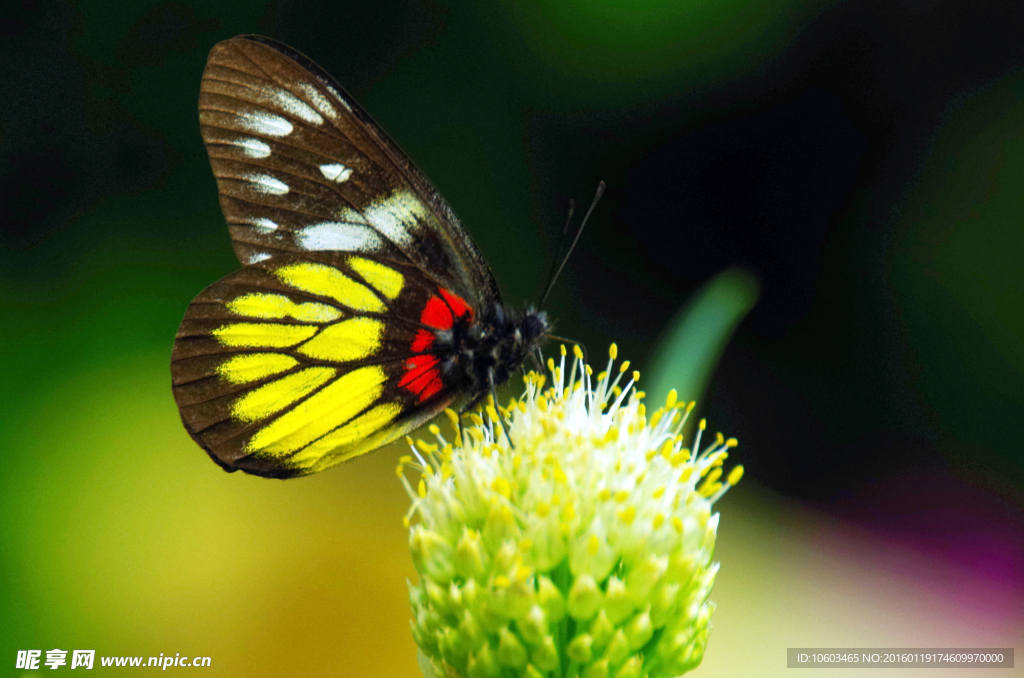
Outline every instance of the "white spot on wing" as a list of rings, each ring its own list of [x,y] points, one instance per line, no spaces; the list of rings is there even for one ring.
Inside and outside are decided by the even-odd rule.
[[[379,232],[401,248],[407,248],[413,245],[413,234],[421,229],[420,222],[426,220],[429,214],[423,203],[411,191],[399,190],[387,197],[374,202],[364,210],[365,217]]]
[[[272,255],[266,252],[259,252],[252,254],[249,258],[248,263],[251,264],[255,263],[269,259]]]
[[[346,181],[352,173],[352,169],[339,163],[329,164],[320,165],[320,170],[324,177],[332,181],[340,183]]]
[[[269,232],[277,230],[279,226],[277,223],[270,219],[264,218],[253,218],[249,220],[249,224],[262,231]]]
[[[296,233],[296,241],[303,249],[311,251],[350,251],[369,252],[378,251],[382,248],[383,243],[378,233],[368,226],[361,224],[338,222],[325,222],[305,227]]]
[[[252,158],[264,158],[269,156],[271,152],[269,145],[264,142],[257,139],[238,139],[230,142],[234,145],[240,147],[245,155]]]
[[[303,82],[296,85],[302,92],[312,103],[314,107],[318,109],[320,113],[332,119],[337,119],[337,112],[334,105],[316,87],[309,83]]]
[[[287,184],[272,176],[264,174],[255,174],[247,178],[252,184],[254,189],[262,193],[266,193],[276,195],[283,195],[289,193],[289,188]]]
[[[239,124],[244,128],[264,135],[280,137],[286,136],[292,132],[293,126],[289,121],[279,116],[262,112],[243,112],[238,115]]]
[[[311,124],[320,125],[324,123],[324,119],[310,106],[289,92],[282,90],[274,92],[273,98],[276,103],[289,114]]]

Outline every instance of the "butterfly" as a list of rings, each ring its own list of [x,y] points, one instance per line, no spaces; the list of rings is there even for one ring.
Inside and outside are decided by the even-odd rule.
[[[204,289],[188,307],[174,342],[171,366],[174,397],[188,434],[224,469],[280,479],[310,474],[373,450],[409,432],[458,401],[471,406],[506,381],[548,334],[551,325],[543,311],[512,309],[504,303],[491,271],[447,202],[387,135],[329,75],[301,54],[272,39],[242,35],[214,46],[202,77],[199,105],[201,129],[235,252],[243,268]]]

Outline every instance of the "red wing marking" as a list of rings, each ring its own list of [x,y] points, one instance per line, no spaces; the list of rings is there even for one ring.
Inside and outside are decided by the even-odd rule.
[[[464,300],[457,296],[442,288],[440,292],[454,313],[456,317],[460,318],[469,313],[471,320],[473,316],[473,311]]]
[[[423,329],[419,329],[416,334],[411,345],[412,352],[420,354],[432,346],[435,340],[435,335],[431,332]]]
[[[417,395],[421,403],[425,401],[440,391],[443,387],[437,367],[439,360],[431,355],[418,355],[406,360],[407,372],[398,382],[399,386]]]
[[[438,393],[444,387],[438,367],[439,361],[434,355],[426,353],[435,343],[436,333],[426,329],[418,329],[409,348],[415,355],[406,361],[406,372],[398,382],[399,386],[416,395],[421,403]],[[462,298],[442,288],[438,288],[440,296],[431,296],[424,306],[420,320],[422,324],[439,331],[451,330],[456,320],[468,316],[472,320],[475,312]]]

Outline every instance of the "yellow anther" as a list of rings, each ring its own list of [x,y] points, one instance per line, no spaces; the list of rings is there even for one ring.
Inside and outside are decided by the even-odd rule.
[[[507,576],[503,575],[494,576],[493,585],[498,588],[508,588],[511,584],[511,582]]]
[[[495,422],[499,421],[499,417],[498,413],[496,409],[493,405],[488,405],[486,409],[487,414],[490,419]]]
[[[609,350],[609,356],[612,361],[616,360],[618,353],[618,348],[616,343],[611,343]]]
[[[533,573],[531,569],[525,566],[520,566],[515,570],[514,578],[517,583],[524,583],[531,577]]]
[[[606,488],[602,488],[599,493],[599,499],[603,501],[607,501],[611,497],[611,493],[610,489]]]
[[[634,382],[638,382],[640,378],[640,373],[638,370],[634,370],[632,374],[632,377]]]
[[[625,373],[628,369],[630,364],[630,360],[626,360],[620,365],[619,370],[620,374]]]
[[[646,406],[641,403],[638,407],[637,412],[640,419],[641,426],[645,423],[646,411]],[[639,391],[637,395],[638,399],[644,395],[644,393]]]
[[[551,372],[555,372],[555,364],[553,360],[553,358],[548,358],[547,363],[548,370]]]
[[[444,411],[451,424],[452,427],[457,430],[459,423],[459,418],[456,412],[450,408],[446,408]]]
[[[711,470],[706,476],[705,480],[705,484],[715,483],[723,474],[723,468],[717,467]]]
[[[524,537],[519,544],[519,550],[523,552],[529,552],[533,547],[533,540],[529,538]]]
[[[653,528],[658,529],[664,524],[665,518],[664,514],[659,512],[655,516],[653,520]]]
[[[399,457],[399,463],[402,464],[411,464],[413,460],[412,456],[410,455],[403,455]]]
[[[567,352],[566,348],[564,344],[563,344],[559,346],[560,350],[560,354],[563,358],[567,356]]]
[[[568,479],[564,471],[559,467],[554,467],[554,481],[560,484],[565,484],[568,480]]]
[[[690,401],[686,406],[686,413],[690,413],[694,409],[696,405],[696,401]]]
[[[582,350],[579,345],[573,345],[573,352],[576,359],[581,360],[583,359],[583,354]]]
[[[667,489],[663,486],[657,488],[653,491],[652,496],[655,499],[660,499],[664,494]]]
[[[704,483],[699,490],[700,495],[706,498],[711,496],[717,492],[722,487],[722,483]]]
[[[728,438],[730,439],[726,440],[725,445],[730,448],[738,446],[738,440],[735,438]]]
[[[440,428],[435,424],[430,424],[428,427],[429,432],[432,434],[436,436],[440,434]]]
[[[715,445],[718,446],[724,445],[725,441],[725,439],[722,433],[720,432],[716,432],[716,440]]]
[[[672,453],[674,449],[675,441],[670,439],[665,441],[665,442],[662,446],[660,453],[663,458],[668,459],[672,456]]]
[[[680,474],[679,483],[685,483],[689,480],[692,475],[694,470],[694,466],[686,466]]]
[[[412,447],[415,447],[414,441],[411,437],[407,435],[405,438],[406,443]]]
[[[511,495],[511,486],[507,479],[500,477],[493,479],[491,487],[493,491],[494,491],[506,499],[510,499]]]
[[[627,490],[620,490],[614,493],[614,498],[617,503],[623,503],[629,498],[630,494]]]
[[[600,547],[600,541],[597,536],[592,534],[588,542],[587,551],[590,556],[594,556],[597,554]]]
[[[417,491],[419,496],[422,498],[425,498],[427,493],[426,484],[422,478],[418,483]]]
[[[744,468],[742,465],[738,465],[730,471],[727,480],[728,484],[733,485],[737,484],[742,477],[744,473]]]
[[[668,394],[666,398],[666,408],[669,409],[673,408],[676,404],[678,399],[678,394],[675,389],[671,389]]]
[[[683,534],[683,521],[678,517],[676,516],[672,518],[671,523],[673,527],[678,533]]]
[[[575,506],[571,503],[567,503],[562,507],[561,512],[561,518],[564,523],[570,523],[576,516]]]
[[[535,507],[535,512],[539,517],[543,518],[549,515],[551,509],[550,505],[545,502],[539,502]]]
[[[706,430],[706,428],[707,424],[706,419],[702,418],[699,423],[699,429],[702,431]]]
[[[468,415],[473,425],[477,427],[482,427],[484,424],[484,420],[480,415],[475,412],[469,412]]]
[[[585,368],[587,376],[593,376],[593,370],[590,365],[586,365]]]
[[[621,521],[630,526],[634,520],[636,516],[636,510],[634,506],[630,505],[618,512],[618,516]]]
[[[658,450],[653,450],[653,449],[648,451],[645,455],[646,460],[649,462],[653,460],[659,454]]]
[[[404,466],[403,464],[399,464],[396,468],[396,475],[401,478],[404,474]]]
[[[513,469],[518,471],[522,463],[522,459],[521,455],[517,454],[512,456],[512,463]]]

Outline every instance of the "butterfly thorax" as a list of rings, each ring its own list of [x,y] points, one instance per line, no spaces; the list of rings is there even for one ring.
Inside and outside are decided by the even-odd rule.
[[[443,360],[446,381],[475,398],[489,391],[492,385],[505,383],[522,364],[550,329],[550,324],[545,313],[531,309],[521,312],[497,305],[489,317],[474,319],[468,316],[461,317],[448,331],[437,332],[437,345],[440,350],[447,351],[447,359]]]

